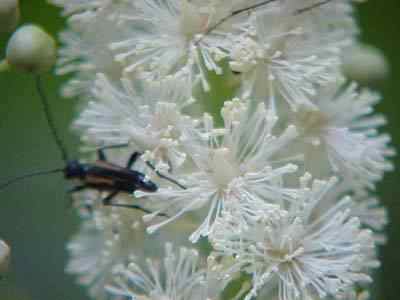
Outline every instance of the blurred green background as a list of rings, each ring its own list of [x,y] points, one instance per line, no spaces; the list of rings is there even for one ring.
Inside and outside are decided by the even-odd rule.
[[[66,185],[61,175],[35,178],[18,184],[0,192],[0,237],[12,245],[13,255],[10,272],[6,279],[0,282],[0,300],[77,300],[88,299],[83,289],[74,283],[74,278],[63,273],[67,258],[65,244],[78,225],[78,219],[69,207],[65,193]],[[58,167],[62,165],[58,151],[49,133],[34,87],[34,79],[30,76],[11,72],[0,74],[0,180],[10,178],[28,171]],[[391,65],[391,75],[389,79],[378,84],[376,88],[382,92],[384,100],[377,109],[388,117],[389,125],[386,129],[393,135],[393,144],[397,147],[400,142],[400,0],[390,0],[378,1],[370,0],[360,6],[358,12],[362,30],[362,39],[366,42],[377,46],[383,50]],[[389,242],[381,251],[384,266],[378,271],[373,300],[400,300],[400,245],[400,173],[397,171],[387,175],[383,183],[379,185],[378,193],[388,208],[391,222],[387,229]],[[58,90],[64,79],[50,75],[45,76],[48,93],[51,98],[56,121],[70,150],[77,152],[78,142],[68,131],[69,124],[75,115],[76,101],[63,99],[58,96]],[[57,8],[49,5],[43,0],[21,0],[22,23],[34,22],[41,25],[55,36],[64,24]],[[9,36],[2,34],[0,38],[0,54],[4,55],[5,43]],[[400,158],[396,158],[396,166],[400,165]]]

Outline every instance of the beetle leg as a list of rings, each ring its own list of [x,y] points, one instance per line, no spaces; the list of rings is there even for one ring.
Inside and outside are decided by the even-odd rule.
[[[115,207],[126,208],[139,210],[148,214],[150,214],[153,212],[151,211],[146,209],[138,205],[122,204],[115,204],[111,203],[107,205],[113,207]]]
[[[122,144],[116,144],[112,145],[104,146],[99,149],[103,150],[112,149],[121,148],[125,148],[129,146],[129,143],[124,143]]]
[[[168,168],[168,172],[171,173],[173,172],[173,168],[172,163],[169,159],[167,162],[169,170]]]
[[[153,211],[146,209],[138,205],[130,204],[124,204],[112,203],[111,200],[120,192],[118,191],[114,191],[105,198],[102,201],[105,206],[117,207],[124,208],[135,209],[143,212],[149,214],[153,213]],[[158,216],[166,217],[168,218],[169,217],[168,215],[163,213],[159,213]]]
[[[141,155],[141,153],[139,152],[134,152],[130,157],[127,163],[127,167],[129,170]]]
[[[112,192],[109,195],[102,199],[102,201],[103,205],[108,206],[112,206],[111,200],[121,191],[117,190]]]
[[[69,201],[66,203],[68,203],[66,207],[69,209],[71,209],[73,207],[75,200],[72,196],[72,194],[83,190],[88,188],[88,186],[84,185],[77,185],[79,186],[75,186],[67,190],[67,195],[69,195]]]
[[[85,185],[80,185],[78,186],[72,187],[72,188],[67,190],[67,193],[71,194],[77,192],[81,191],[89,187]]]
[[[98,156],[100,161],[107,161],[106,156],[104,150],[111,149],[121,148],[126,147],[130,144],[126,143],[123,143],[125,144],[120,144],[105,146],[102,147],[97,150]]]
[[[104,149],[98,149],[97,151],[98,155],[98,159],[101,161],[107,161],[106,155],[104,151]]]

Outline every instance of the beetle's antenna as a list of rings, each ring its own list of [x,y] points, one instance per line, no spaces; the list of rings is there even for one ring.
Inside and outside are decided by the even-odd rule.
[[[183,185],[176,180],[165,175],[158,171],[150,162],[146,162],[146,163],[159,177],[164,179],[176,185],[182,189],[186,190],[187,188],[187,187]]]
[[[25,179],[38,176],[51,174],[61,172],[65,169],[63,168],[57,168],[57,169],[41,171],[37,171],[19,176],[11,179],[7,181],[4,183],[0,184],[0,190],[2,190],[12,184]]]
[[[295,11],[294,15],[299,15],[306,12],[322,6],[326,4],[327,4],[333,0],[323,0],[319,2],[314,4],[307,7],[302,8]]]
[[[38,92],[43,108],[46,118],[48,124],[52,135],[53,135],[55,141],[61,153],[62,159],[66,162],[68,161],[68,157],[69,157],[65,146],[62,140],[58,134],[52,114],[50,110],[50,105],[43,86],[42,79],[40,75],[36,75],[38,76],[35,76],[37,92]]]
[[[235,17],[235,16],[243,13],[263,6],[278,0],[267,0],[250,6],[245,8],[239,9],[226,16],[221,19],[216,23],[212,26],[208,28],[208,30],[203,34],[206,35],[213,31],[221,25],[227,21],[231,18]]]
[[[238,15],[249,11],[266,5],[273,2],[278,1],[276,0],[266,0],[259,3],[234,11],[230,14],[224,17],[212,26],[207,29],[203,35],[203,36],[198,39],[197,42],[198,43],[202,40],[204,36],[206,36],[227,21],[232,18]],[[306,12],[322,6],[329,3],[330,2],[334,0],[322,0],[319,2],[311,5],[297,10],[294,13],[295,16]]]

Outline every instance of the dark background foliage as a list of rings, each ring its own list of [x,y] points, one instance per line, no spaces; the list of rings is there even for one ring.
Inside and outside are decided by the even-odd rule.
[[[68,208],[68,201],[65,195],[66,185],[61,175],[54,175],[25,181],[0,192],[0,237],[9,242],[13,249],[13,255],[10,272],[6,279],[0,282],[0,300],[75,300],[88,299],[84,289],[74,283],[74,278],[63,273],[67,258],[65,243],[78,228],[79,221],[72,210]],[[50,135],[35,91],[33,78],[28,75],[10,72],[0,74],[0,180],[9,178],[27,171],[57,167],[62,165],[58,151]],[[387,80],[379,83],[375,86],[383,95],[384,100],[377,109],[388,117],[389,124],[386,129],[392,134],[394,146],[400,145],[400,25],[399,0],[389,0],[379,1],[369,0],[369,2],[361,5],[358,11],[359,19],[362,29],[362,40],[383,49],[391,65],[391,77]],[[376,275],[376,282],[373,300],[396,300],[400,298],[400,257],[399,253],[400,241],[400,173],[396,171],[386,176],[377,191],[388,208],[391,222],[387,229],[389,240],[387,245],[380,250],[384,265]],[[76,100],[66,100],[59,97],[58,92],[60,85],[65,79],[48,74],[45,78],[58,126],[71,151],[77,152],[78,142],[76,137],[70,136],[69,125],[76,112]],[[21,0],[22,23],[38,23],[55,36],[63,26],[63,20],[59,15],[59,10],[42,0]],[[9,36],[4,34],[0,38],[0,52],[3,56],[5,43]],[[399,166],[399,158],[394,162]]]

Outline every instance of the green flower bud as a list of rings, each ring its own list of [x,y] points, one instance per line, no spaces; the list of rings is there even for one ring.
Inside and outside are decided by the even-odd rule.
[[[50,70],[56,62],[56,44],[54,39],[42,29],[35,25],[26,25],[19,28],[13,35],[7,45],[6,58],[10,66],[23,71],[34,73],[42,73]]]
[[[19,20],[20,15],[19,8],[19,4],[18,0],[1,0],[0,3],[0,32],[9,32],[15,29]]]
[[[363,84],[370,84],[384,79],[388,76],[389,72],[389,66],[384,55],[382,51],[370,45],[358,44],[344,51],[342,59],[342,69],[345,75],[349,78]]]

